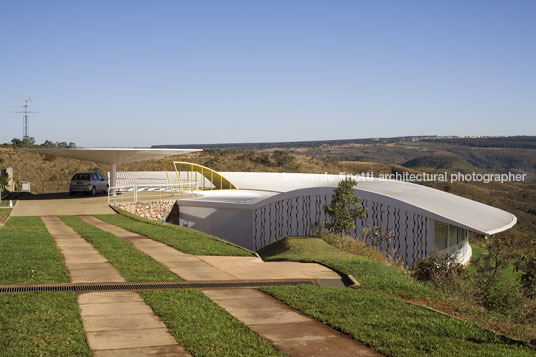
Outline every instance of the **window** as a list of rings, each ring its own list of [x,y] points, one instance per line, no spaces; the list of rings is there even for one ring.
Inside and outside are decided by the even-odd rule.
[[[460,244],[464,242],[467,238],[467,230],[462,228],[458,228],[458,237],[457,244]]]
[[[448,246],[448,225],[445,223],[435,221],[435,235],[434,233],[435,241],[435,248],[439,250],[440,251],[446,249]]]
[[[89,175],[87,174],[76,174],[72,179],[72,180],[89,181],[90,179],[89,180]]]
[[[457,227],[452,225],[437,221],[435,221],[435,247],[440,251],[444,250],[448,248],[449,253],[453,253],[457,250],[464,250],[467,237],[467,230],[463,228]]]

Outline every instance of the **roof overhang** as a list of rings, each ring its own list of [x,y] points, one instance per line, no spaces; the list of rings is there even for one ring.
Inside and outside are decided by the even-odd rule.
[[[392,180],[366,179],[359,181],[355,189],[357,196],[366,200],[382,203],[395,208],[417,213],[425,217],[458,226],[483,235],[492,235],[506,230],[514,226],[517,221],[516,216],[501,209],[432,188],[411,183]],[[234,183],[239,189],[220,194],[217,198],[213,193],[204,198],[184,199],[180,201],[189,205],[243,208],[258,208],[279,200],[305,196],[326,195],[333,195],[333,190],[344,176],[337,175],[245,172],[220,172]],[[254,198],[249,191],[265,191],[264,195],[257,194]]]
[[[93,162],[111,164],[109,165],[126,163],[146,160],[186,154],[188,153],[202,151],[201,149],[162,149],[140,148],[24,148],[19,150],[54,156],[64,157],[69,158]]]

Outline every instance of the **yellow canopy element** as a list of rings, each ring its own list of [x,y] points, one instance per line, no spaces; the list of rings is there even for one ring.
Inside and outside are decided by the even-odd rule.
[[[172,192],[189,192],[203,190],[227,190],[238,189],[234,184],[217,172],[207,167],[195,163],[176,161],[165,162],[165,169],[169,185]],[[171,170],[167,170],[171,165],[175,173],[175,177],[173,177]]]

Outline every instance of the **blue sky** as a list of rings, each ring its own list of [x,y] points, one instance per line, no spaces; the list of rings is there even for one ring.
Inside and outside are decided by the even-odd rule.
[[[159,1],[2,1],[0,7],[0,143],[22,135],[22,117],[9,111],[19,110],[26,95],[32,98],[34,110],[41,111],[30,118],[30,133],[36,140],[73,141],[82,146],[148,146],[154,144],[175,144],[307,140],[434,134],[441,135],[536,135],[536,1]]]

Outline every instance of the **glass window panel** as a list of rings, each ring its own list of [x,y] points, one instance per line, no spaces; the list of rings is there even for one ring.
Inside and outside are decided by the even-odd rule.
[[[444,223],[439,222],[435,222],[435,248],[436,248],[441,251],[442,250],[446,249],[448,245],[447,230],[448,232],[448,225]]]
[[[458,228],[458,244],[460,244],[464,242],[466,238],[467,234],[467,230],[462,228]]]
[[[457,244],[457,238],[458,236],[457,227],[450,225],[449,224],[448,233],[448,246],[451,247],[456,246]]]

